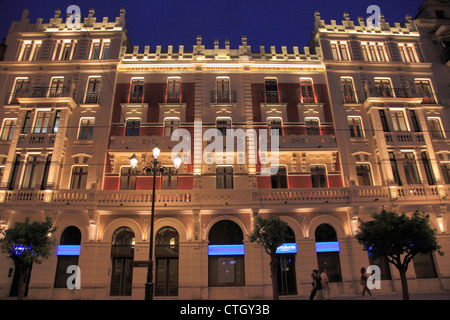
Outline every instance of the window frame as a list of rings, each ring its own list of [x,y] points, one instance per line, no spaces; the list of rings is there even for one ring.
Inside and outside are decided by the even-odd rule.
[[[348,116],[347,118],[350,134],[351,138],[365,138],[365,134],[363,125],[362,120],[363,119],[359,116]],[[359,123],[355,123],[355,119],[358,119]],[[357,128],[358,126],[359,124],[359,129]],[[350,122],[351,120],[351,124]]]
[[[326,165],[322,164],[311,164],[310,167],[310,171],[312,188],[328,188],[328,181],[327,170]],[[319,168],[319,167],[323,168],[323,172],[322,170],[313,170],[313,168]]]
[[[225,165],[221,165],[216,167],[216,189],[220,190],[225,189],[230,189],[228,190],[234,189],[234,170],[233,166]],[[223,169],[223,172],[219,172],[219,169]]]
[[[86,165],[76,165],[72,166],[71,174],[70,187],[71,190],[85,190],[87,186],[88,170],[88,166]],[[81,171],[74,171],[78,169],[81,169]],[[83,170],[86,169],[86,171]]]
[[[7,118],[3,119],[2,127],[0,135],[0,140],[3,141],[11,141],[14,133],[17,122],[17,118]],[[5,140],[5,133],[7,129],[7,135]]]
[[[356,164],[356,172],[358,179],[358,185],[361,186],[373,186],[373,180],[372,171],[370,163],[366,163],[358,162]],[[362,166],[365,166],[369,169],[365,170],[359,170]],[[362,176],[365,172],[366,176]],[[361,184],[361,181],[363,181],[363,184]],[[367,179],[368,181],[370,183],[367,183]]]
[[[440,139],[438,140],[446,139],[445,131],[444,131],[441,118],[439,117],[427,117],[427,122],[429,129],[430,134],[433,140],[434,139]]]
[[[95,117],[81,117],[79,123],[79,127],[77,136],[77,140],[93,140],[93,136],[95,124]],[[87,126],[83,126],[83,121],[87,121]]]
[[[321,132],[320,119],[317,117],[305,117],[305,121],[306,131],[308,136],[318,136],[322,135]],[[308,123],[311,121],[315,121],[317,123]]]

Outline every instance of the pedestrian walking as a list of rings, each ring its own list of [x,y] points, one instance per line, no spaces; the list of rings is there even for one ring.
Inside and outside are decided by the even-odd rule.
[[[317,300],[321,300],[323,299],[322,290],[322,286],[320,277],[318,273],[318,270],[313,270],[312,275],[311,273],[312,283],[312,288],[309,300],[313,300],[317,295]]]
[[[365,292],[367,292],[372,298],[373,299],[374,297],[371,292],[367,285],[367,280],[368,278],[366,274],[366,268],[362,267],[361,269],[361,273],[360,282],[363,288],[362,293],[362,300],[365,300]]]
[[[326,268],[323,268],[321,273],[320,276],[322,284],[322,288],[324,299],[329,300],[330,298],[330,290],[328,282],[330,282],[329,281]]]

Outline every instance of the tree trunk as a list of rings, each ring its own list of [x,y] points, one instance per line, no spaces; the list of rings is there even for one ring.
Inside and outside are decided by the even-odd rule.
[[[18,291],[17,299],[22,301],[25,295],[26,286],[26,282],[28,273],[28,269],[20,269],[19,272]]]
[[[276,255],[275,253],[271,254],[270,255],[271,259],[270,264],[271,274],[272,282],[273,300],[279,300],[278,286],[277,271],[277,264],[278,266]]]
[[[402,288],[403,300],[409,300],[409,296],[408,285],[406,275],[406,270],[404,270],[403,268],[399,270],[401,280]]]

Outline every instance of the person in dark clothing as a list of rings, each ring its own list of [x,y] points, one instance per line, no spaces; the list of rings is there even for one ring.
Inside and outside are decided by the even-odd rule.
[[[373,298],[372,294],[370,290],[367,285],[367,280],[368,278],[366,274],[366,268],[362,267],[361,269],[361,273],[360,282],[363,287],[362,294],[362,298],[364,301],[365,297],[365,292],[366,292]]]
[[[318,273],[318,270],[313,270],[313,272],[311,275],[313,282],[312,280],[312,285],[313,287],[310,295],[309,300],[313,300],[317,293],[317,299],[320,300],[322,299],[322,286],[320,277]]]

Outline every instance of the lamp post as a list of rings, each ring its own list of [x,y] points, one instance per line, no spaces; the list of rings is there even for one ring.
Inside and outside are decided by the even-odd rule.
[[[153,246],[154,224],[154,217],[155,197],[156,177],[157,173],[164,174],[176,174],[180,165],[182,160],[180,156],[178,155],[173,159],[174,163],[175,170],[162,166],[158,159],[160,153],[160,149],[156,146],[153,150],[153,158],[150,164],[144,167],[140,170],[136,170],[135,173],[138,174],[153,175],[152,201],[151,212],[150,235],[149,253],[149,257],[147,273],[147,279],[145,285],[145,300],[153,300],[154,285],[153,280]],[[130,159],[130,164],[133,170],[137,168],[138,160],[134,153]]]

